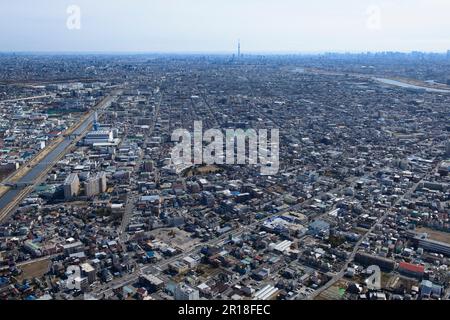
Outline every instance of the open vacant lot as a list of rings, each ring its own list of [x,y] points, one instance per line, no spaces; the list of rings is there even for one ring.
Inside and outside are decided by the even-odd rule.
[[[347,281],[343,280],[339,281],[334,285],[329,288],[320,294],[314,299],[316,300],[341,300],[345,292],[348,285]]]
[[[51,262],[50,260],[44,260],[40,261],[34,262],[21,266],[21,268],[23,272],[18,278],[18,280],[31,279],[35,277],[41,277],[46,273],[48,272]]]
[[[434,230],[429,228],[417,228],[416,231],[422,233],[427,233],[430,239],[447,243],[450,243],[450,233],[439,231]]]
[[[186,250],[199,243],[201,241],[198,239],[193,239],[190,234],[184,231],[174,228],[172,229],[160,229],[152,231],[151,234],[155,236],[155,238],[164,242],[173,244],[175,246],[183,250]]]

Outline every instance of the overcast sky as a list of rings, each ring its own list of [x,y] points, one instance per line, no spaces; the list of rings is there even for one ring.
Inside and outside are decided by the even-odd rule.
[[[0,51],[42,51],[175,52],[231,52],[236,50],[237,42],[241,38],[242,52],[313,52],[336,51],[410,51],[414,50],[429,51],[447,51],[450,47],[450,0],[249,0],[11,0],[0,0]],[[81,12],[80,29],[68,29],[67,24],[68,17],[67,8],[71,5],[77,5]]]

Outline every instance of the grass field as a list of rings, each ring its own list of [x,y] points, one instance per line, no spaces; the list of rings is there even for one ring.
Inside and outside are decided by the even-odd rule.
[[[423,228],[417,228],[416,231],[420,233],[427,233],[430,239],[447,243],[450,243],[450,233],[445,232],[441,231],[437,231],[429,228],[421,227]]]
[[[9,190],[9,187],[8,187],[1,185],[0,186],[0,196],[1,196]]]
[[[41,261],[33,262],[22,266],[21,268],[23,272],[22,273],[18,278],[19,282],[25,279],[31,279],[35,277],[40,277],[47,273],[49,269],[51,264],[51,260],[43,260]]]
[[[223,171],[223,169],[217,166],[213,165],[207,165],[203,166],[197,167],[187,169],[184,173],[184,176],[188,177],[200,175],[205,175],[209,174],[216,173]]]
[[[345,292],[348,285],[348,284],[345,280],[341,280],[323,292],[318,295],[315,299],[316,300],[341,300]]]

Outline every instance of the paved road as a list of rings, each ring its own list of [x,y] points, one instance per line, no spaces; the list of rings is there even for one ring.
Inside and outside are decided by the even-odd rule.
[[[127,234],[126,230],[128,226],[129,222],[134,211],[135,205],[139,197],[139,194],[132,192],[134,193],[128,194],[125,208],[119,232],[119,240],[123,247],[127,239]],[[144,148],[148,143],[149,139],[152,135],[154,131],[159,114],[160,107],[163,97],[162,93],[158,102],[156,105],[154,117],[151,128],[146,135],[145,133]],[[145,150],[142,150],[136,162],[133,172],[140,169],[142,165],[145,154]]]

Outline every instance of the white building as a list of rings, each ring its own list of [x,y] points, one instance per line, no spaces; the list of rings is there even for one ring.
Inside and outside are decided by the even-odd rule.
[[[174,294],[175,300],[199,300],[199,291],[183,283],[181,283],[176,286]]]
[[[83,275],[88,279],[88,283],[90,284],[96,281],[96,270],[88,263],[84,263],[80,265]]]
[[[114,138],[112,130],[101,130],[97,131],[92,131],[88,133],[84,139],[84,143],[87,145],[101,144],[104,143],[110,143],[114,142]]]
[[[63,186],[64,188],[64,195],[65,199],[71,199],[77,196],[79,192],[79,187],[80,185],[78,175],[74,173],[71,173],[66,179]]]
[[[92,197],[98,195],[98,194],[106,192],[107,186],[107,182],[106,175],[104,172],[100,172],[95,175],[95,176],[88,179],[84,182],[85,193],[87,197]]]

